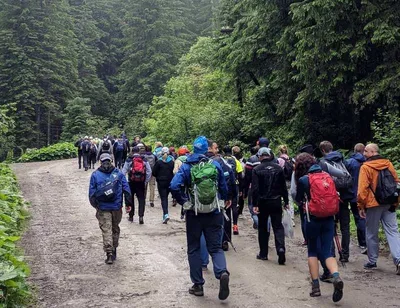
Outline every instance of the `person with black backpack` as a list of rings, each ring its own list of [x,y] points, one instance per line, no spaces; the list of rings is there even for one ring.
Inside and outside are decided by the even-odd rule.
[[[366,219],[366,233],[368,262],[364,264],[364,269],[370,270],[377,268],[377,263],[379,252],[379,238],[378,236],[380,221],[382,224],[393,260],[396,267],[396,274],[400,276],[400,238],[396,213],[396,209],[399,204],[399,192],[398,185],[400,181],[392,163],[388,160],[379,155],[379,147],[375,144],[368,144],[365,149],[364,154],[367,160],[361,167],[359,177],[357,201],[359,210],[360,217]]]
[[[125,177],[121,172],[112,165],[110,154],[104,153],[100,158],[101,166],[91,175],[89,191],[89,200],[92,206],[97,210],[96,217],[99,222],[99,226],[103,235],[103,247],[106,254],[106,264],[112,264],[116,260],[120,231],[119,224],[122,218],[123,197],[125,196],[126,211],[130,211],[132,203],[132,197],[130,189]]]
[[[92,137],[91,139],[90,137],[90,142],[91,142],[90,146],[89,163],[89,169],[95,168],[96,161],[98,149],[96,144]]]
[[[145,197],[146,185],[149,181],[151,177],[151,168],[149,164],[144,157],[144,156],[139,153],[140,149],[136,146],[132,148],[132,155],[128,156],[121,173],[125,174],[124,175],[128,173],[128,181],[132,194],[132,207],[129,212],[129,216],[128,220],[133,223],[134,219],[135,212],[134,195],[136,194],[138,200],[139,206],[138,213],[139,211],[139,224],[144,224],[145,202]]]
[[[81,137],[74,143],[75,147],[77,147],[78,157],[78,166],[80,170],[82,166],[82,152],[81,143],[83,142],[83,138]]]
[[[107,138],[109,137],[105,136],[104,137],[102,141],[101,140],[98,148],[98,152],[97,159],[98,161],[101,155],[101,154],[106,153],[110,154],[113,158],[113,149],[112,142]]]

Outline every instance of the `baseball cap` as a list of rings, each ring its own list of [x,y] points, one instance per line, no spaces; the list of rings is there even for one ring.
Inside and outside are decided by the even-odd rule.
[[[168,147],[163,147],[161,151],[162,154],[169,154],[169,150]]]
[[[107,160],[111,161],[112,160],[111,155],[107,153],[103,153],[100,157],[100,161],[102,162]]]
[[[264,147],[268,148],[270,143],[270,142],[267,138],[263,137],[259,138],[259,143],[260,147]]]
[[[257,154],[259,157],[262,156],[271,156],[271,149],[266,147],[261,147],[263,148],[260,148]]]

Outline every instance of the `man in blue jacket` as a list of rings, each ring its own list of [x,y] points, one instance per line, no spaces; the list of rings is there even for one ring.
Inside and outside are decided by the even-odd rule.
[[[199,297],[204,295],[203,288],[204,282],[202,271],[202,265],[200,245],[200,241],[202,233],[204,234],[208,251],[211,256],[213,261],[215,277],[220,280],[219,299],[224,301],[229,295],[229,273],[227,269],[225,256],[221,246],[221,242],[223,226],[223,214],[219,205],[221,200],[225,200],[225,207],[229,208],[232,200],[228,200],[227,191],[228,190],[223,170],[218,162],[211,160],[212,165],[214,165],[218,173],[217,184],[218,197],[216,201],[217,206],[208,213],[199,213],[198,202],[197,197],[193,197],[193,192],[196,196],[196,186],[191,184],[191,169],[199,166],[198,163],[209,163],[210,161],[205,155],[208,150],[208,143],[206,137],[200,136],[193,143],[194,154],[190,155],[174,177],[170,186],[173,197],[182,205],[186,211],[186,225],[188,252],[188,257],[190,269],[190,275],[193,285],[189,290],[189,293]],[[181,190],[183,185],[186,192],[189,192],[189,196]]]
[[[107,257],[105,261],[108,264],[112,264],[116,257],[120,231],[119,224],[122,218],[123,195],[125,195],[126,210],[130,211],[132,200],[131,191],[124,175],[116,168],[111,163],[111,154],[105,153],[100,156],[101,166],[91,175],[89,191],[89,200],[92,206],[97,210],[96,214],[103,237],[103,246]]]
[[[354,148],[354,152],[351,156],[346,162],[346,166],[352,177],[353,183],[353,197],[350,202],[351,208],[356,226],[357,226],[357,233],[358,243],[362,254],[367,254],[366,241],[366,223],[365,219],[360,217],[358,210],[357,204],[358,182],[359,177],[360,169],[362,165],[366,160],[363,154],[364,153],[365,145],[361,143],[357,143]]]

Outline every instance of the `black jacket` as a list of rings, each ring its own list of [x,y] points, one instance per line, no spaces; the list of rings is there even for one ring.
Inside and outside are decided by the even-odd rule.
[[[171,182],[174,175],[173,172],[174,167],[174,163],[173,159],[170,160],[166,162],[161,159],[159,159],[155,164],[153,169],[152,172],[153,176],[156,178],[158,185],[162,186],[163,187],[169,187],[170,183]]]
[[[283,171],[281,167],[272,160],[268,161],[269,160],[264,159],[261,163],[253,169],[252,178],[252,188],[253,206],[259,206],[260,200],[276,200],[282,198],[287,206],[288,202],[289,203],[287,190],[286,183]]]

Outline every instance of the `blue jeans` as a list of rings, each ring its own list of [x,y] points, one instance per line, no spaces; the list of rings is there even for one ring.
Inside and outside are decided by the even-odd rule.
[[[201,237],[200,241],[201,239],[200,246],[201,244],[200,250],[201,248],[201,259],[202,267],[207,267],[207,266],[209,263],[209,256],[206,244],[206,239],[205,241],[204,233],[202,233]]]
[[[198,214],[197,217],[193,211],[188,211],[186,214],[186,227],[188,251],[188,256],[190,271],[190,275],[191,279],[194,284],[203,285],[205,281],[204,282],[202,269],[201,236],[204,234],[207,250],[211,256],[213,261],[213,268],[216,279],[219,279],[224,272],[228,272],[227,269],[225,256],[221,246],[222,231],[223,225],[223,213]]]

